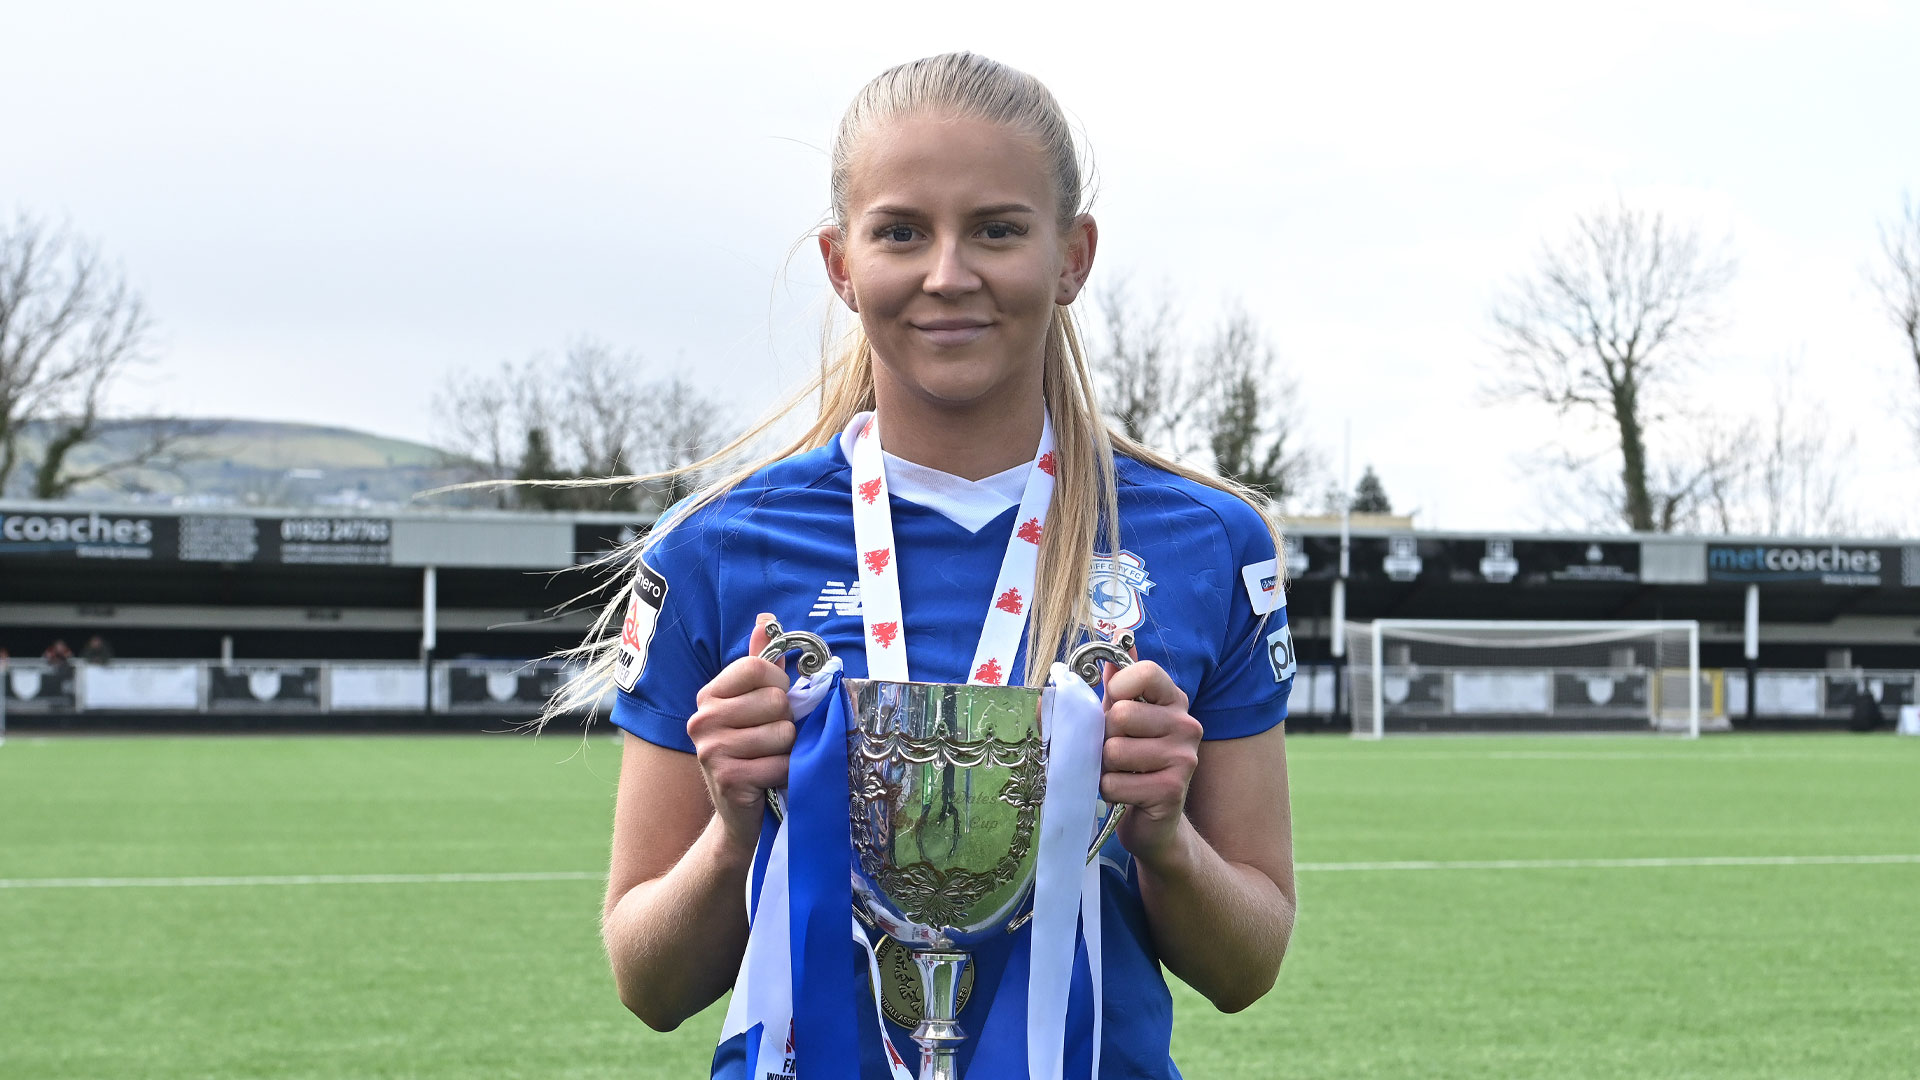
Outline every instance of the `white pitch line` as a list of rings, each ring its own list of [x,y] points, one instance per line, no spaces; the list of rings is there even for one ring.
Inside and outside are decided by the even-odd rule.
[[[1392,756],[1388,761],[1472,760],[1628,761],[1665,760],[1707,763],[1731,762],[1744,763],[1866,762],[1912,766],[1914,759],[1899,754],[1845,753],[1788,753],[1784,752],[1732,753],[1669,751],[1620,751],[1488,750],[1484,751],[1438,751],[1405,753]],[[1330,756],[1295,755],[1317,767],[1328,763],[1355,762],[1373,768],[1378,760],[1365,754]]]
[[[45,888],[199,887],[345,885],[389,885],[542,882],[605,880],[604,871],[556,871],[544,872],[249,876],[44,878],[0,879],[0,889]]]
[[[1395,861],[1298,864],[1297,870],[1310,872],[1466,870],[1605,869],[1707,867],[1752,867],[1842,865],[1920,864],[1920,854],[1887,854],[1880,855],[1728,856],[1511,860],[1415,861]]]
[[[1301,863],[1295,868],[1302,872],[1376,872],[1454,870],[1526,870],[1920,864],[1920,854],[1871,855],[1728,856],[1514,860],[1400,861]],[[533,872],[191,877],[44,878],[0,879],[0,889],[350,885],[397,885],[586,881],[604,881],[606,873],[598,871]]]

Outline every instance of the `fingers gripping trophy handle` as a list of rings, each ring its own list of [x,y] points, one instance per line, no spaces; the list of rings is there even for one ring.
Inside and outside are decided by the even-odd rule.
[[[804,631],[785,631],[777,621],[769,621],[764,627],[770,641],[760,654],[764,661],[779,663],[787,652],[798,650],[801,654],[796,666],[802,676],[811,676],[820,672],[831,658],[830,649],[820,636]]]
[[[796,665],[802,676],[811,676],[820,672],[831,658],[830,649],[820,636],[804,631],[785,631],[776,620],[769,620],[764,627],[769,639],[759,656],[767,662],[780,663],[786,653],[797,650],[801,653]],[[768,802],[777,817],[784,819],[786,810],[782,793],[776,790],[768,790]]]
[[[1080,646],[1069,655],[1068,666],[1098,692],[1102,681],[1101,661],[1112,663],[1117,668],[1125,668],[1134,662],[1131,654],[1136,640],[1131,633],[1124,632],[1111,641],[1094,640]],[[1126,809],[1125,804],[1114,804],[1100,832],[1089,849],[1086,861],[1091,862],[1105,844],[1114,834]]]

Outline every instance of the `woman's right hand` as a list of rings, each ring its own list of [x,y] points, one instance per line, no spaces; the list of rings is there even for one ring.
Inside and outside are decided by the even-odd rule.
[[[697,693],[697,709],[686,725],[718,820],[734,850],[752,851],[759,835],[767,791],[785,786],[796,732],[787,698],[789,682],[782,665],[759,658],[769,639],[766,627],[775,617],[764,612],[757,617],[747,655],[734,661]]]

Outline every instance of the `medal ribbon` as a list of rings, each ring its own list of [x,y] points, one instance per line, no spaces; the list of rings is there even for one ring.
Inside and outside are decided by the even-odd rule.
[[[1104,727],[1100,698],[1062,664],[1051,669],[1054,707],[1045,726],[1050,747],[1029,952],[1014,954],[985,1023],[995,1036],[976,1043],[972,1073],[1050,1080],[1061,1078],[1076,954],[1087,957],[1091,967],[1092,1075],[1098,1076],[1103,999],[1098,955],[1101,938],[1098,865],[1089,865],[1084,848],[1093,831]],[[898,571],[880,429],[871,416],[856,437],[851,455],[853,519],[869,678],[910,682]],[[1038,554],[1055,483],[1054,435],[1049,414],[1043,428],[969,672],[968,683],[1004,686],[1012,679],[1036,583]],[[881,1024],[896,1080],[907,1079]]]
[[[821,1018],[795,998],[796,977],[811,975],[812,985],[845,997],[858,985],[856,969],[835,970],[830,945],[822,942],[834,934],[819,914],[851,909],[850,880],[845,865],[835,874],[835,855],[846,851],[844,736],[848,720],[839,686],[842,664],[836,657],[821,672],[797,680],[789,692],[789,711],[802,735],[797,741],[792,764],[795,774],[808,773],[813,797],[799,800],[786,791],[784,820],[767,810],[747,885],[746,906],[750,932],[710,1072],[714,1080],[760,1080],[795,1077],[798,1027],[814,1032],[814,1076],[848,1076],[858,1071],[845,1048],[858,1036],[844,1010]],[[833,780],[836,752],[840,780]]]
[[[851,457],[853,519],[869,678],[891,681],[910,682],[895,548],[878,419],[871,416],[855,441]],[[1012,535],[995,584],[967,681],[974,684],[1006,685],[1012,675],[1035,587],[1038,554],[1054,486],[1054,439],[1050,416],[1043,416],[1043,429],[1033,465],[1029,470]]]

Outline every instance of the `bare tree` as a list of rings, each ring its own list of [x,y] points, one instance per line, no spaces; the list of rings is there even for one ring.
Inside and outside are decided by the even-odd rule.
[[[1822,412],[1797,410],[1785,395],[1776,399],[1756,471],[1759,509],[1764,532],[1769,535],[1814,535],[1847,533],[1853,517],[1843,507],[1845,467],[1856,446],[1852,432],[1835,435]]]
[[[653,417],[649,405],[659,390],[640,378],[646,367],[638,354],[616,352],[611,346],[592,338],[582,338],[569,347],[549,407],[549,431],[571,442],[573,454],[568,465],[583,476],[618,476],[642,471],[636,446]]]
[[[1628,528],[1643,531],[1670,529],[1682,520],[1703,479],[1699,470],[1674,462],[1649,461],[1652,430],[1673,411],[1676,377],[1698,357],[1696,351],[1715,327],[1712,306],[1733,275],[1733,262],[1703,246],[1696,231],[1622,204],[1577,217],[1573,232],[1558,246],[1545,247],[1534,271],[1517,280],[1491,313],[1506,365],[1489,389],[1498,397],[1540,400],[1563,414],[1581,413],[1610,429],[1619,464],[1618,514]]]
[[[1880,237],[1885,263],[1872,272],[1871,278],[1891,318],[1904,334],[1913,366],[1915,401],[1920,405],[1920,201],[1910,196],[1903,198],[1901,215],[1881,225]],[[1909,420],[1916,434],[1920,436],[1920,407],[1916,407]]]
[[[646,472],[666,472],[684,469],[719,449],[726,439],[721,410],[716,402],[697,391],[683,376],[677,374],[655,384],[651,405],[653,421],[649,429],[652,435],[647,445]],[[691,493],[697,484],[698,477],[676,474],[655,488],[655,497],[661,507],[670,506]]]
[[[1241,308],[1231,310],[1205,349],[1196,372],[1192,439],[1210,454],[1216,471],[1262,492],[1282,507],[1302,493],[1315,463],[1300,438],[1298,381],[1279,368],[1275,350],[1254,320]]]
[[[436,429],[435,442],[446,450],[451,464],[466,465],[471,480],[496,480],[514,475],[523,447],[525,418],[514,391],[525,382],[513,363],[503,361],[497,371],[476,376],[460,372],[450,372],[433,398],[432,408]],[[494,491],[496,505],[504,509],[512,502],[509,490],[503,486]]]
[[[1653,532],[1686,532],[1711,527],[1720,506],[1746,499],[1745,483],[1755,426],[1751,421],[1728,422],[1724,416],[1694,413],[1651,432],[1647,447],[1649,466],[1648,487]],[[1582,440],[1577,432],[1568,432],[1561,442],[1549,448],[1528,450],[1518,457],[1522,471],[1531,475],[1539,489],[1540,508],[1552,525],[1596,532],[1623,526],[1626,499],[1617,446],[1610,439]]]
[[[1132,440],[1153,445],[1172,446],[1184,413],[1182,363],[1171,294],[1164,289],[1138,301],[1127,278],[1119,278],[1095,291],[1093,299],[1100,318],[1099,334],[1090,353],[1103,404]]]
[[[512,467],[518,405],[512,399],[513,388],[519,384],[520,376],[512,363],[504,360],[497,371],[476,376],[461,372],[450,372],[436,393],[432,405],[438,442],[470,457],[477,465],[496,475]]]
[[[108,397],[131,369],[151,360],[153,324],[143,302],[118,269],[105,264],[92,244],[63,228],[53,228],[22,212],[10,226],[0,226],[0,490],[4,490],[20,466],[31,468],[30,494],[38,499],[64,498],[76,488],[134,470],[177,465],[184,439],[206,432],[190,422],[114,418]]]
[[[1720,465],[1706,494],[1703,523],[1724,532],[1777,536],[1842,535],[1858,528],[1858,519],[1849,504],[1846,480],[1851,473],[1856,441],[1852,432],[1837,432],[1819,403],[1797,390],[1798,365],[1788,364],[1773,381],[1774,397],[1768,408],[1757,417],[1719,427],[1713,441],[1720,447]]]
[[[1299,499],[1318,464],[1301,439],[1297,382],[1279,364],[1276,351],[1254,319],[1243,308],[1232,307],[1212,337],[1197,349],[1183,342],[1178,334],[1172,295],[1163,289],[1140,299],[1125,278],[1094,292],[1101,325],[1089,355],[1105,408],[1130,438],[1197,462],[1208,462],[1216,472],[1261,491],[1281,506]]]
[[[720,409],[680,375],[648,381],[643,360],[590,337],[571,344],[562,360],[540,354],[480,376],[451,372],[434,400],[439,443],[470,464],[478,479],[520,480],[605,479],[684,468],[723,442]],[[690,491],[690,478],[680,477],[645,490],[630,483],[567,488],[502,486],[496,496],[501,506],[512,504],[539,509],[637,509],[650,498],[663,507]]]

